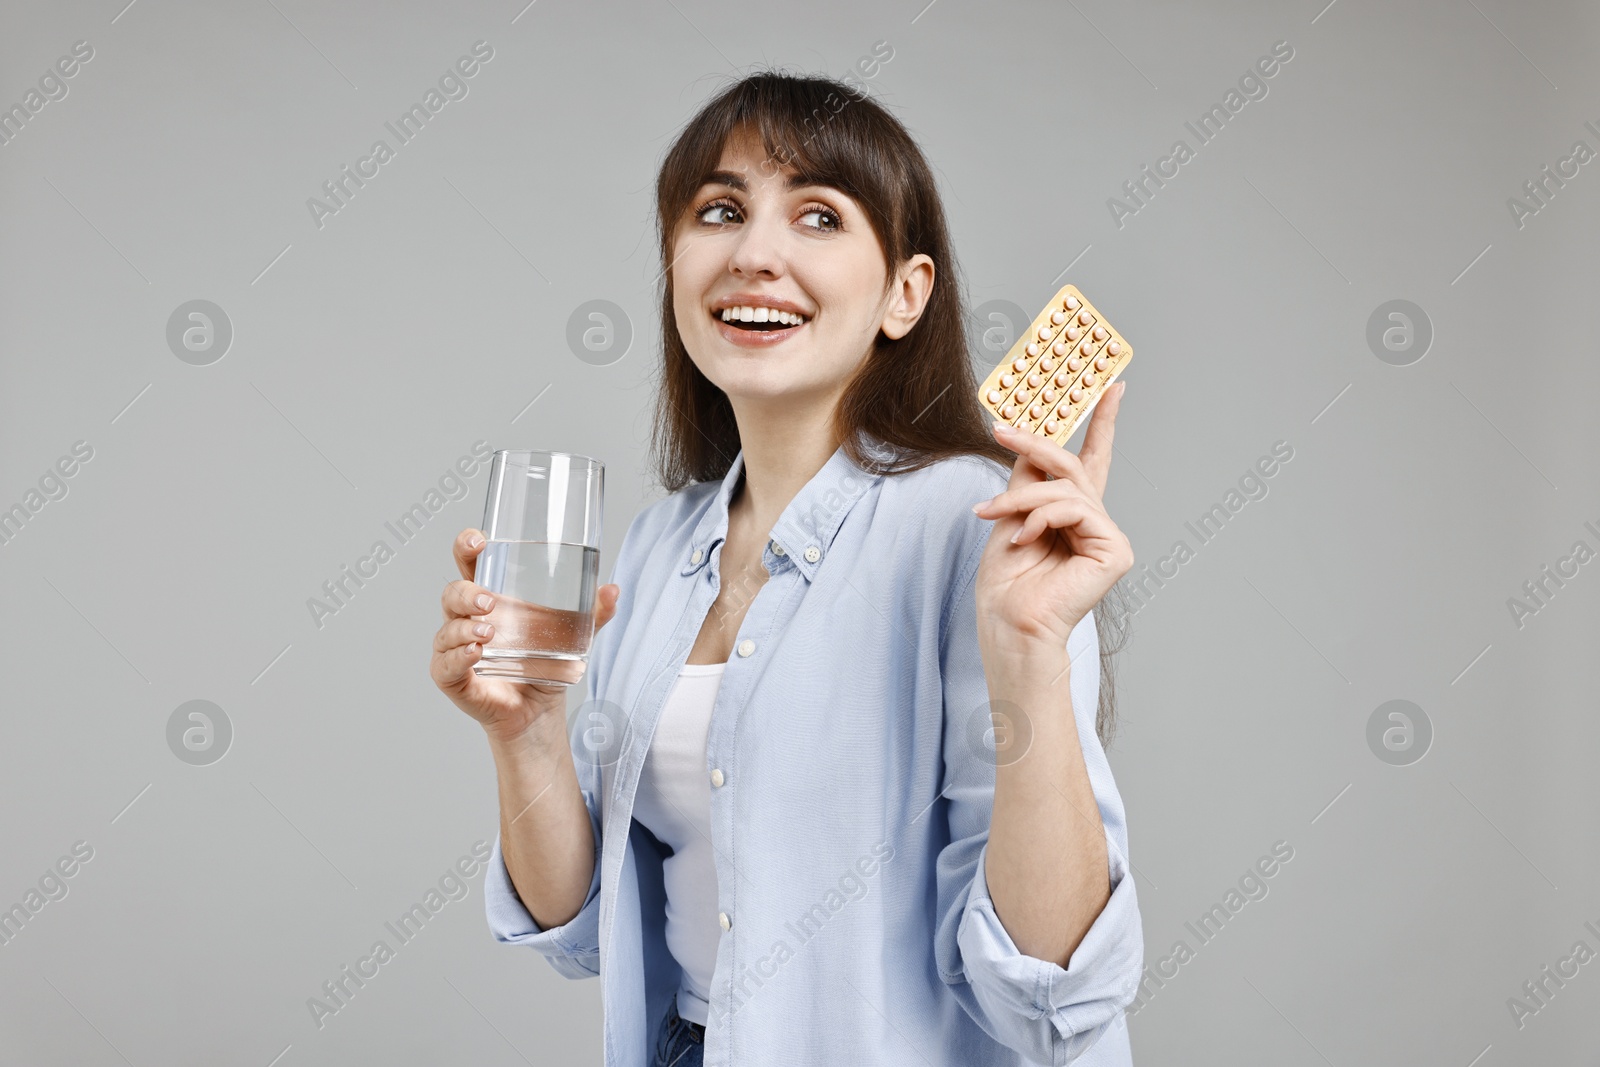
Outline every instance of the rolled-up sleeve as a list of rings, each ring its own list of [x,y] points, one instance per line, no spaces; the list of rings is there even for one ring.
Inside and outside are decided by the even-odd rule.
[[[989,726],[988,692],[978,648],[975,617],[975,553],[958,582],[941,653],[944,700],[944,793],[950,838],[938,857],[936,956],[941,976],[966,1010],[991,1037],[1037,1063],[1056,1065],[1072,1063],[1092,1047],[1134,999],[1143,962],[1143,937],[1134,879],[1130,876],[1124,809],[1094,727],[1099,687],[1098,641],[1092,613],[1069,636],[1071,700],[1085,762],[1107,836],[1109,899],[1064,967],[1020,952],[997,915],[989,893],[985,867],[995,780],[993,751],[980,740]]]
[[[508,944],[528,945],[543,954],[557,972],[573,980],[599,975],[599,890],[601,874],[601,828],[597,792],[586,785],[583,794],[594,836],[594,870],[584,903],[578,913],[564,925],[545,930],[535,921],[518,896],[504,862],[499,834],[496,835],[484,882],[485,909],[489,928],[497,941]],[[579,763],[580,779],[584,766]]]

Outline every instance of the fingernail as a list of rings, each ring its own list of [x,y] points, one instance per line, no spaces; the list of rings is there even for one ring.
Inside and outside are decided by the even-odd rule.
[[[973,511],[976,513],[980,513],[991,504],[993,503],[993,498],[979,502],[973,506]]]
[[[1011,544],[1016,544],[1021,535],[1022,531],[1020,527],[1012,536],[1009,540]]]
[[[1008,424],[997,421],[994,424],[995,431],[1004,435],[1008,435],[1015,432],[1013,428]]]
[[[484,543],[484,538],[475,533],[468,538],[468,547],[475,549]]]
[[[473,633],[480,637],[485,637],[489,636],[492,627],[486,623],[478,623],[473,626]]]
[[[486,611],[489,610],[493,602],[491,597],[486,594],[481,594],[475,598],[475,603],[477,607]]]

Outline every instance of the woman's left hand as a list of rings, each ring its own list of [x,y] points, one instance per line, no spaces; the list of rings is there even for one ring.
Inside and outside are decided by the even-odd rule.
[[[1106,512],[1102,499],[1112,455],[1113,428],[1126,383],[1118,383],[1096,406],[1078,455],[1040,435],[995,430],[998,441],[1018,454],[1006,491],[974,508],[979,517],[996,520],[975,577],[979,631],[988,637],[1037,642],[1064,649],[1071,631],[1131,567],[1135,559],[1129,541]]]

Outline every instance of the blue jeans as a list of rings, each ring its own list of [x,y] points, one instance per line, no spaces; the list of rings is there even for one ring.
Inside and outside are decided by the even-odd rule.
[[[670,1005],[657,1036],[655,1047],[654,1067],[703,1067],[703,1056],[704,1028],[680,1018],[674,1000]]]

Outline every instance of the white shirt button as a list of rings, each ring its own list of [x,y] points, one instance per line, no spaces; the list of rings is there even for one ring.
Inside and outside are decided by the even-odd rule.
[[[723,772],[719,768],[711,770],[710,777],[711,782],[714,787],[720,787],[724,784],[725,778]]]
[[[749,639],[745,639],[738,644],[737,649],[738,654],[742,657],[749,657],[755,650],[755,643]]]
[[[804,552],[804,557],[808,562],[815,563],[820,559],[821,553],[818,547],[813,545],[806,548]]]
[[[703,560],[704,554],[702,550],[696,548],[691,557],[691,563],[697,565]]]
[[[728,915],[724,912],[719,912],[718,920],[721,927],[725,932],[731,930],[731,921]]]
[[[784,548],[777,542],[774,539],[770,544],[771,549],[775,555],[782,557],[786,554]]]

